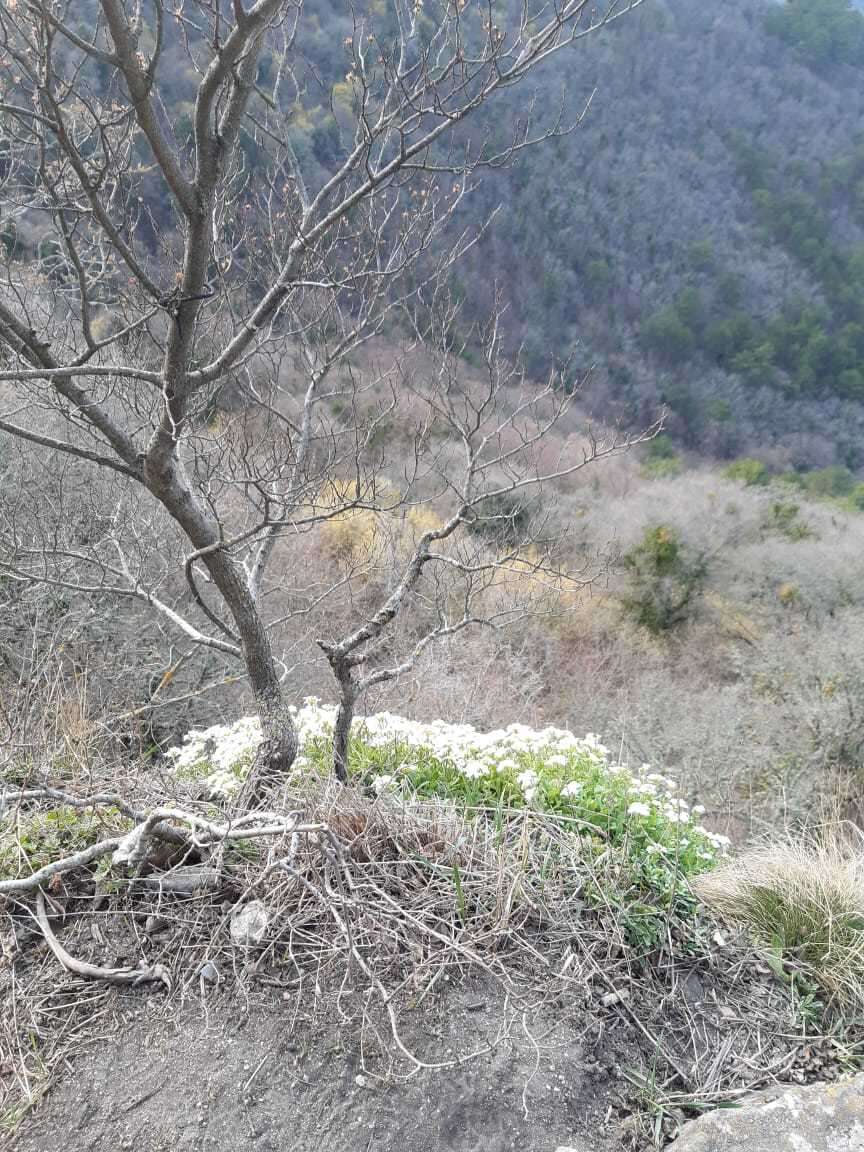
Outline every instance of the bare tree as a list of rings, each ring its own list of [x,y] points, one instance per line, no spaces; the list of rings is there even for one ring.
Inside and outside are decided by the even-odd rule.
[[[586,556],[576,573],[560,563],[564,533],[553,525],[554,482],[657,435],[660,421],[633,437],[612,432],[598,439],[589,426],[578,448],[552,447],[553,433],[562,426],[580,389],[567,385],[567,372],[555,372],[542,387],[528,381],[520,364],[503,357],[500,348],[500,306],[472,342],[482,349],[483,371],[467,380],[463,356],[474,333],[455,344],[451,337],[459,312],[446,292],[441,292],[423,323],[414,318],[419,345],[435,354],[423,371],[402,371],[401,390],[417,397],[422,414],[412,481],[400,492],[400,509],[424,509],[426,523],[391,567],[395,578],[380,603],[367,606],[363,622],[338,639],[318,641],[338,682],[339,702],[334,731],[334,769],[338,779],[347,780],[350,729],[360,694],[410,672],[431,644],[473,627],[501,629],[543,609],[559,609],[559,593],[589,586],[605,568],[605,556]],[[408,605],[413,604],[414,634],[406,650],[394,660],[394,627]],[[444,508],[444,515],[429,516],[430,510]]]
[[[555,109],[537,124],[531,108],[502,146],[500,132],[470,135],[462,127],[499,92],[521,82],[544,60],[610,23],[642,0],[612,0],[602,12],[586,0],[517,5],[506,20],[477,0],[453,0],[428,6],[395,0],[379,22],[351,6],[345,77],[327,97],[340,142],[329,172],[304,162],[293,142],[292,125],[308,79],[302,49],[304,10],[297,0],[220,3],[104,0],[90,7],[46,0],[20,0],[0,10],[0,170],[5,218],[0,308],[2,432],[29,443],[55,465],[61,457],[101,474],[92,527],[75,533],[59,508],[52,529],[12,524],[3,568],[10,577],[144,600],[195,645],[243,662],[264,730],[256,778],[278,776],[296,756],[296,738],[271,637],[287,620],[268,617],[266,592],[278,543],[353,510],[380,508],[378,430],[396,402],[393,366],[356,376],[350,356],[416,307],[476,239],[455,227],[459,205],[484,167],[510,162],[522,149],[570,129]],[[451,527],[422,540],[393,594],[395,606],[431,563],[448,562],[431,551],[496,491],[466,412],[458,419],[444,388],[439,415],[464,446],[467,459]],[[395,613],[389,601],[371,621],[327,651],[334,669],[355,668]],[[184,612],[160,592],[174,540],[193,611]],[[220,430],[211,419],[216,401],[232,392],[243,414]],[[154,557],[132,526],[131,512],[145,516],[164,542]],[[189,121],[176,114],[181,96]],[[506,451],[494,463],[507,470]]]

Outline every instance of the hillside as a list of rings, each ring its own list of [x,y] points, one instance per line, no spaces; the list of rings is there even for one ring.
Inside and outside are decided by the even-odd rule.
[[[553,363],[567,363],[574,380],[591,367],[590,406],[597,417],[633,428],[647,424],[665,404],[674,439],[712,457],[759,455],[777,468],[864,467],[864,18],[845,0],[729,0],[720,7],[695,0],[652,0],[537,70],[527,85],[503,94],[470,127],[469,137],[507,145],[509,127],[528,111],[537,132],[554,124],[564,99],[562,124],[579,126],[489,172],[460,205],[454,225],[475,232],[495,212],[494,224],[454,274],[465,322],[486,318],[499,290],[509,307],[504,323],[511,353],[521,347],[529,372],[541,378]],[[352,35],[352,14],[332,0],[313,0],[305,6],[290,83],[280,84],[279,106],[291,144],[314,185],[336,169],[348,146],[345,40]],[[167,67],[161,95],[178,145],[189,147],[196,78],[181,37],[163,45]],[[146,170],[139,186],[153,219],[153,256],[168,222],[163,191]],[[41,253],[41,216],[6,223],[6,245]],[[385,43],[395,27],[389,7],[378,1],[357,7],[356,14]],[[258,81],[268,84],[280,68],[278,54],[264,52]],[[251,136],[243,136],[244,162],[254,171],[264,152]],[[76,14],[82,34],[93,24],[85,3]]]
[[[466,298],[482,309],[493,278],[502,282],[511,301],[512,339],[523,343],[529,364],[539,374],[553,355],[573,355],[577,365],[597,364],[590,390],[598,413],[639,423],[662,402],[670,406],[673,434],[692,446],[719,455],[762,453],[780,463],[804,467],[862,463],[864,376],[864,152],[862,146],[864,20],[832,0],[801,0],[785,7],[734,0],[719,7],[688,0],[664,0],[644,6],[602,37],[581,46],[577,64],[560,59],[544,75],[539,104],[555,102],[566,78],[573,112],[595,91],[589,112],[575,133],[530,155],[483,186],[481,211],[501,205],[495,225],[464,278]],[[832,16],[843,20],[834,45]]]
[[[495,212],[494,225],[458,270],[456,286],[469,318],[484,317],[500,289],[510,306],[506,322],[512,351],[521,346],[529,370],[541,377],[555,360],[570,362],[574,378],[592,365],[591,397],[596,415],[637,427],[666,405],[675,438],[714,457],[759,453],[777,465],[807,468],[839,464],[858,470],[864,463],[864,102],[864,19],[844,0],[733,0],[719,7],[694,0],[654,0],[537,72],[528,89],[503,98],[473,132],[506,143],[506,125],[529,109],[534,128],[554,123],[566,91],[564,123],[579,126],[489,174],[459,210],[458,226],[476,229]],[[323,99],[322,85],[338,95],[344,63],[337,39],[350,30],[344,12],[325,2],[318,7],[318,29],[303,42],[312,64],[291,122],[296,149],[329,170],[341,154],[338,120]],[[371,5],[372,26],[381,31],[384,9]]]
[[[0,1148],[259,1149],[658,1152],[667,1145],[755,1152],[753,1116],[767,1117],[773,1152],[832,1145],[863,1129],[860,1086],[826,1084],[864,1066],[864,135],[864,16],[843,0],[661,0],[516,4],[506,0],[199,0],[9,3],[0,6]]]

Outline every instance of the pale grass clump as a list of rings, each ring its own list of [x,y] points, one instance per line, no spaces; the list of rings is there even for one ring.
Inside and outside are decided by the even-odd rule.
[[[748,926],[763,945],[792,973],[797,972],[820,987],[830,998],[845,1007],[864,1006],[864,848],[833,827],[818,834],[754,849],[722,863],[716,870],[694,879],[695,892],[714,912]]]

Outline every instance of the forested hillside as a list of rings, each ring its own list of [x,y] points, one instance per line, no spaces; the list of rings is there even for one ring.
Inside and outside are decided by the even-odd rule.
[[[469,315],[483,316],[500,289],[510,304],[507,323],[512,347],[522,346],[530,371],[541,376],[554,360],[572,362],[573,377],[593,365],[589,397],[596,415],[639,426],[666,404],[673,436],[691,448],[722,457],[758,453],[778,467],[863,466],[864,455],[864,17],[845,0],[731,1],[718,6],[694,0],[654,0],[535,74],[530,89],[514,89],[506,116],[498,105],[481,129],[493,137],[514,111],[548,126],[565,107],[562,123],[580,125],[488,176],[461,207],[459,225],[476,228],[495,212],[494,225],[460,267],[458,285]],[[308,39],[309,75],[298,87],[291,120],[294,145],[329,169],[340,155],[339,102],[346,99],[343,35],[351,33],[348,14],[321,0],[317,35]]]
[[[596,88],[589,112],[577,131],[487,182],[481,194],[485,210],[501,204],[495,227],[477,253],[464,281],[467,298],[476,299],[491,270],[508,289],[514,338],[523,342],[531,368],[540,373],[552,355],[572,354],[579,366],[597,362],[591,393],[598,411],[638,423],[662,401],[672,409],[670,428],[685,444],[720,455],[760,452],[780,463],[806,467],[838,462],[858,469],[864,461],[864,139],[862,132],[864,20],[842,0],[798,0],[783,7],[741,0],[715,5],[685,0],[657,0],[589,45],[576,62],[559,61],[547,72],[540,102],[555,101],[566,71],[573,109]]]
[[[667,405],[670,432],[683,446],[715,456],[759,455],[777,469],[864,465],[864,15],[847,0],[731,0],[719,6],[696,0],[653,0],[551,61],[471,123],[471,138],[503,136],[516,115],[538,131],[556,122],[579,125],[489,173],[460,205],[457,226],[476,231],[494,213],[494,224],[460,265],[456,284],[469,319],[485,318],[499,290],[509,305],[506,320],[511,350],[522,347],[529,372],[542,377],[553,362],[569,362],[573,378],[593,368],[587,398],[595,416],[641,427]],[[385,42],[395,16],[380,0],[353,12],[332,0],[309,0],[300,35],[301,65],[285,72],[275,89],[290,142],[307,170],[330,173],[345,153],[351,100],[351,39],[355,17]],[[172,83],[164,93],[177,143],[191,139],[195,77],[182,37],[162,49],[172,60]],[[164,241],[159,186],[142,171],[140,184],[154,221],[154,257]],[[278,45],[262,56],[258,82],[269,86],[281,69]],[[18,221],[18,242],[37,242],[38,221]],[[256,167],[258,147],[249,135],[243,145],[250,171]],[[80,34],[92,26],[87,5],[80,5]]]

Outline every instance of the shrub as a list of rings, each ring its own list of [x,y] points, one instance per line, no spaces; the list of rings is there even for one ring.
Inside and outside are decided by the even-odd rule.
[[[798,602],[800,595],[798,587],[794,584],[790,582],[783,582],[778,586],[777,593],[778,600],[785,606],[791,606]]]
[[[656,634],[664,633],[682,623],[691,615],[694,602],[702,592],[706,573],[705,557],[690,554],[682,544],[677,532],[671,527],[660,525],[646,530],[641,543],[623,557],[623,563],[628,575],[628,589],[621,601],[639,625]]]
[[[682,465],[681,458],[676,454],[672,441],[667,435],[659,435],[649,442],[645,451],[643,466],[643,472],[650,477],[659,478],[677,475],[681,471]]]
[[[855,486],[855,479],[852,473],[846,468],[838,466],[810,471],[801,476],[805,490],[817,496],[835,497],[839,498],[847,496],[852,492]]]
[[[763,486],[767,484],[769,479],[768,469],[761,460],[750,458],[744,458],[731,462],[723,471],[723,475],[728,479],[739,482],[746,486]]]
[[[770,507],[767,526],[794,541],[799,541],[813,537],[814,533],[807,523],[799,518],[800,508],[798,504],[785,501],[774,501]]]

